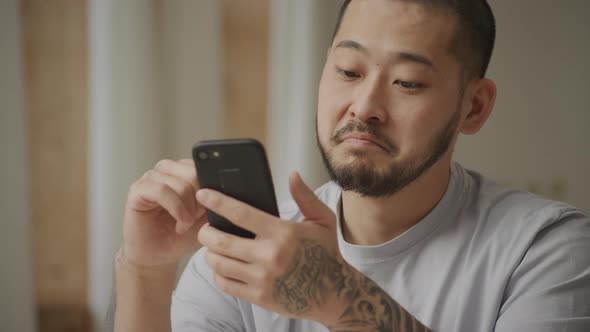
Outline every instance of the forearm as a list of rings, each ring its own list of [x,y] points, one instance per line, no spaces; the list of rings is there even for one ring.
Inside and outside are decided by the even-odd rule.
[[[396,302],[372,280],[347,263],[340,255],[335,256],[321,244],[315,241],[304,240],[292,260],[287,272],[276,281],[274,293],[274,299],[287,313],[296,317],[305,317],[319,322],[325,326],[331,331],[362,332],[366,331],[401,332],[430,331]]]
[[[116,261],[116,297],[115,332],[153,331],[162,332],[171,330],[170,319],[171,296],[174,288],[176,268],[175,264],[156,267],[140,267],[125,259],[122,255],[118,254]]]
[[[395,301],[382,289],[372,280],[355,270],[351,269],[349,285],[355,285],[357,289],[350,289],[339,294],[343,304],[339,311],[342,312],[333,323],[326,324],[329,330],[334,332],[339,331],[355,332],[390,331],[402,332],[427,331],[431,331],[420,322]]]

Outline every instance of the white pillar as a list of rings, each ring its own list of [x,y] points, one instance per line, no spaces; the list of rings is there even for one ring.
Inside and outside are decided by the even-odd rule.
[[[327,177],[316,145],[315,128],[315,119],[317,107],[317,89],[338,10],[341,2],[335,1],[300,0],[296,1],[286,0],[272,0],[271,5],[271,52],[269,126],[269,154],[278,200],[289,199],[288,176],[292,171],[299,171],[308,183],[315,187],[326,181]]]
[[[221,2],[217,0],[176,0],[174,1],[160,1],[161,11],[160,22],[162,29],[161,33],[162,67],[162,102],[164,106],[161,111],[166,121],[167,133],[167,145],[165,149],[167,155],[173,159],[191,158],[191,146],[198,140],[222,138],[224,120],[223,107],[223,43],[221,15]]]
[[[222,132],[222,92],[221,47],[218,4],[215,0],[198,1],[182,0],[175,1],[139,0],[120,1],[112,0],[90,0],[89,12],[90,30],[90,83],[89,204],[90,208],[89,247],[89,303],[97,332],[111,330],[109,308],[113,283],[113,254],[120,245],[124,204],[130,184],[160,159],[190,157],[190,149],[195,140],[220,136]]]
[[[116,173],[114,149],[116,151],[115,128],[116,114],[113,108],[114,103],[112,87],[113,75],[113,5],[112,1],[91,0],[88,7],[89,33],[89,126],[89,143],[88,161],[89,173],[88,198],[89,204],[88,251],[89,263],[88,295],[89,307],[96,332],[108,331],[107,312],[110,303],[113,278],[113,265],[112,254],[115,243],[119,241],[113,237],[116,233],[115,221],[121,219],[116,212],[120,195],[117,191],[118,187],[115,180]]]
[[[92,0],[89,7],[90,33],[89,52],[90,56],[89,153],[89,273],[89,304],[97,332],[113,330],[110,326],[111,315],[107,315],[112,300],[113,278],[113,255],[120,244],[124,205],[129,185],[162,155],[163,140],[160,113],[160,96],[157,86],[160,69],[157,48],[154,21],[155,12],[152,1],[134,1]]]
[[[0,233],[0,295],[0,331],[15,331],[32,332],[36,330],[32,246],[32,229],[31,220],[27,154],[28,150],[24,96],[24,89],[22,54],[22,39],[19,6],[20,2],[16,0],[0,1],[0,65],[0,99],[2,103],[2,111],[0,111],[0,154],[2,159],[0,173],[0,219],[2,226]]]

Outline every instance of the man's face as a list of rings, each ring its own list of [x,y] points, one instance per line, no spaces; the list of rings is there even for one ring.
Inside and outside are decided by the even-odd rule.
[[[456,20],[454,16],[409,2],[382,0],[357,0],[350,3],[329,53],[320,84],[317,123],[318,142],[330,175],[346,190],[354,191],[364,196],[379,197],[394,194],[417,178],[445,156],[449,156],[460,120],[462,92],[460,82],[461,72],[459,64],[450,51]]]

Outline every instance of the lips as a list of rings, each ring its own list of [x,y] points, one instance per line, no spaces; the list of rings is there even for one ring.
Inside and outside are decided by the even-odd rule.
[[[386,151],[389,152],[389,151],[385,146],[385,145],[378,140],[373,136],[368,134],[360,133],[350,133],[352,134],[347,134],[342,137],[341,138],[341,142],[343,142],[349,139],[350,139],[369,142],[376,145]]]
[[[396,153],[397,149],[381,131],[378,125],[370,123],[364,123],[357,121],[349,121],[341,128],[337,130],[331,140],[335,144],[343,143],[345,140],[349,140],[349,144],[358,146],[369,145],[374,145],[382,149],[389,154],[393,154]]]

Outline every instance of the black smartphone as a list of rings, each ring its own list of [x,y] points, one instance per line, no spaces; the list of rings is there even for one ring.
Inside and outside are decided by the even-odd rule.
[[[212,140],[197,142],[192,149],[192,154],[195,164],[200,188],[206,188],[216,190],[272,215],[279,216],[275,193],[270,170],[263,144],[253,139],[232,139],[230,140]],[[221,230],[241,237],[254,238],[255,234],[233,224],[225,218],[207,209],[207,215],[211,225]]]

